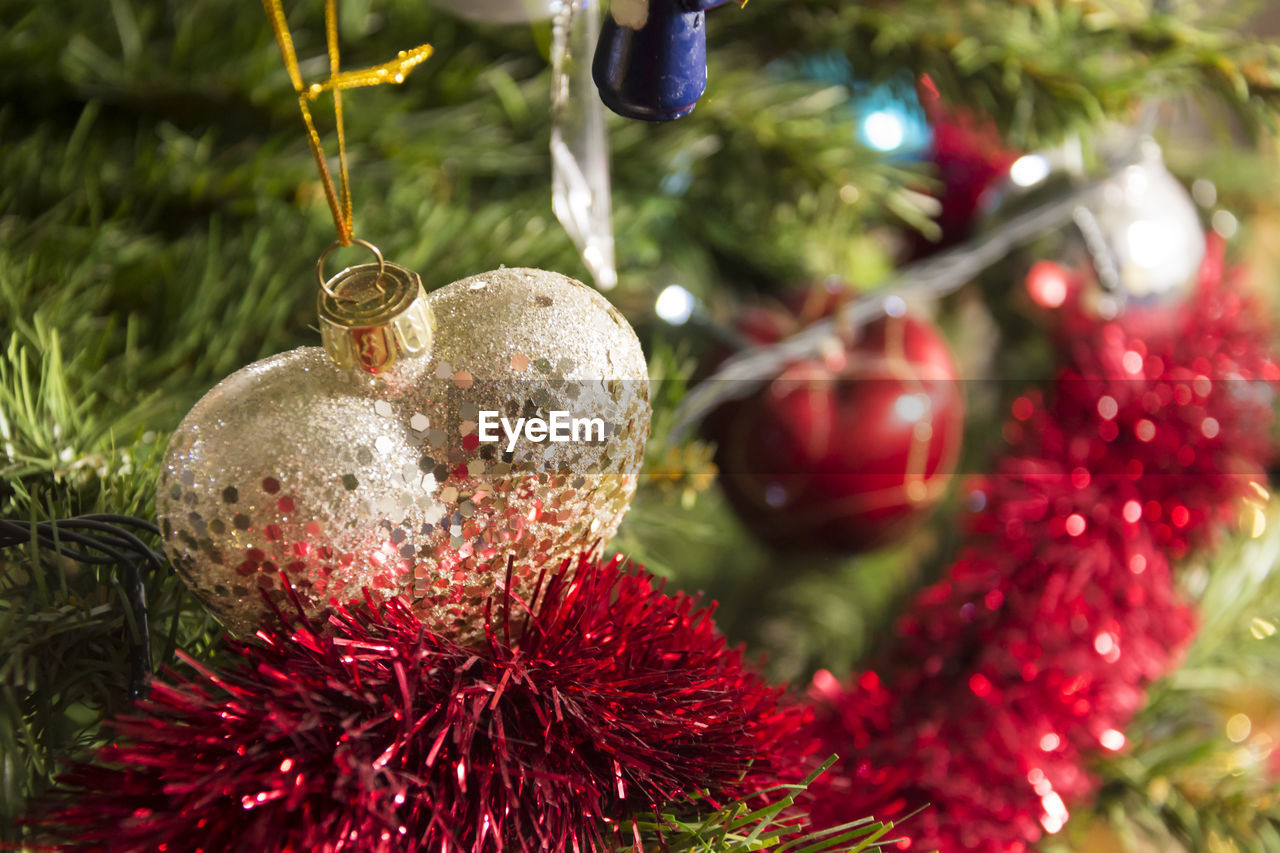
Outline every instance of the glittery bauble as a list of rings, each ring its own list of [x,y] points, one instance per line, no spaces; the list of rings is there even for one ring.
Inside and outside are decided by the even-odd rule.
[[[929,322],[911,317],[884,317],[861,329],[853,341],[836,342],[823,358],[793,363],[756,395],[723,405],[705,421],[706,434],[717,443],[716,460],[723,492],[751,532],[777,547],[852,553],[896,540],[942,497],[953,473],[962,439],[964,404],[956,369],[943,339]],[[769,339],[758,314],[739,328],[759,340]]]
[[[1057,265],[1069,296],[1093,317],[1104,320],[1123,315],[1147,315],[1140,319],[1159,322],[1185,303],[1194,290],[1205,251],[1205,236],[1196,207],[1189,193],[1165,167],[1153,142],[1142,146],[1140,158],[1112,174],[1073,211],[1072,223],[1050,236],[1027,247],[1018,276],[1025,278],[1031,302],[1043,309],[1061,306],[1057,282],[1045,292],[1045,270],[1031,268],[1036,261],[1050,261]],[[987,226],[993,228],[1011,216],[1083,186],[1084,177],[1063,167],[1059,152],[1028,155],[1015,162],[1003,183],[989,197]],[[1006,277],[992,283],[1003,292],[992,294],[997,300],[1008,298]]]
[[[436,329],[431,350],[375,375],[337,367],[322,348],[305,347],[255,363],[225,379],[191,409],[170,442],[158,489],[157,509],[167,550],[177,570],[225,625],[240,633],[254,631],[267,609],[259,589],[277,601],[285,594],[278,575],[283,571],[307,607],[319,611],[331,600],[359,599],[364,588],[380,596],[403,595],[429,626],[464,634],[478,623],[477,609],[503,583],[509,558],[514,558],[514,592],[519,595],[542,567],[552,568],[577,552],[595,550],[616,531],[633,494],[651,419],[646,364],[637,337],[620,313],[595,291],[563,275],[530,269],[503,269],[453,283],[427,296]],[[500,426],[497,441],[482,441],[478,421],[485,410],[510,419],[550,416],[554,410],[603,422],[574,441],[538,443],[523,433],[511,450]]]

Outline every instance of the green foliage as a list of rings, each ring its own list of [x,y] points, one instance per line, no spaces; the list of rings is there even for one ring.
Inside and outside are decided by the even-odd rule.
[[[893,843],[894,839],[885,837],[895,825],[891,822],[882,823],[867,819],[810,833],[799,833],[804,817],[794,811],[796,797],[835,762],[834,756],[798,784],[780,786],[759,793],[767,795],[787,793],[769,806],[752,806],[749,801],[737,801],[695,817],[671,813],[635,823],[642,849],[662,849],[678,853],[746,853],[765,850],[777,853],[857,853]]]
[[[65,757],[100,743],[100,725],[125,706],[129,671],[128,641],[132,627],[127,616],[121,579],[114,571],[84,566],[32,546],[21,553],[9,553],[0,564],[0,632],[5,653],[0,665],[0,816],[5,826],[21,813],[26,796],[43,792]],[[151,645],[155,659],[171,661],[176,647],[207,658],[216,632],[213,620],[196,604],[175,574],[147,577],[145,585],[152,621]],[[105,492],[97,509],[115,509],[122,496]],[[47,516],[59,509],[37,499]]]
[[[165,437],[189,406],[220,377],[268,353],[315,342],[313,261],[333,235],[277,49],[258,5],[228,0],[113,0],[109,3],[0,1],[0,516],[31,521],[99,510],[148,516]],[[756,0],[741,12],[728,7],[710,14],[711,90],[690,118],[662,127],[611,119],[614,204],[622,281],[612,297],[642,331],[652,331],[651,300],[671,280],[718,305],[729,288],[771,289],[791,280],[836,274],[870,286],[890,263],[880,235],[886,228],[927,227],[918,190],[929,181],[926,167],[891,163],[857,144],[846,90],[775,76],[767,63],[790,54],[840,49],[867,78],[926,71],[944,94],[993,117],[1018,145],[1052,141],[1156,94],[1208,93],[1255,127],[1277,106],[1277,49],[1225,33],[1196,10],[1161,16],[1122,4],[911,0],[889,3]],[[550,211],[549,82],[540,31],[467,25],[418,0],[343,0],[344,64],[367,65],[424,40],[438,51],[403,87],[353,92],[347,110],[357,230],[434,287],[500,264],[556,268],[584,278],[585,271]],[[687,588],[702,588],[721,601],[720,622],[730,636],[772,653],[773,674],[801,680],[819,666],[846,670],[867,650],[945,544],[945,528],[873,558],[807,563],[761,551],[711,491],[695,500],[647,483],[616,545]],[[61,758],[102,740],[101,722],[125,701],[127,624],[118,579],[32,549],[0,553],[0,840],[12,840],[25,797],[48,786]],[[217,652],[215,627],[173,576],[147,579],[155,657],[163,664],[177,647],[203,659]],[[709,816],[667,815],[660,832],[674,850],[764,849],[778,817],[737,804]],[[664,441],[669,412],[692,371],[691,348],[651,349],[662,384],[650,466],[682,450]],[[289,9],[305,75],[323,74],[320,2],[295,2]],[[1149,780],[1116,772],[1116,803],[1136,822],[1175,811],[1148,798]],[[870,844],[884,829],[870,823],[834,836],[781,850]],[[1192,714],[1194,692],[1169,689],[1187,702],[1151,719],[1155,734]],[[1225,788],[1194,803],[1197,809],[1242,802]],[[1239,193],[1267,186],[1235,172]],[[1181,837],[1201,838],[1183,811]]]
[[[1221,11],[1180,3],[1173,12],[1158,12],[1159,4],[1122,0],[1037,0],[959,0],[940,4],[931,0],[906,0],[890,3],[847,3],[837,0],[790,5],[786,15],[769,4],[750,4],[754,16],[716,18],[733,26],[723,37],[742,42],[767,33],[771,43],[785,50],[828,48],[846,52],[858,73],[869,79],[891,76],[903,68],[927,74],[944,97],[992,118],[1016,147],[1037,147],[1055,142],[1072,132],[1087,133],[1104,118],[1120,116],[1150,98],[1203,94],[1221,100],[1253,127],[1271,126],[1280,95],[1280,47],[1225,27],[1234,21]]]

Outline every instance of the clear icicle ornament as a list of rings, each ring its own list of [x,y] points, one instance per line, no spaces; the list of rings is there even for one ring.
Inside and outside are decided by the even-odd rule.
[[[553,73],[551,145],[553,210],[578,249],[599,290],[610,290],[617,282],[611,212],[607,135],[604,110],[591,76],[591,64],[601,26],[600,5],[592,0],[558,0],[553,19],[552,65]]]

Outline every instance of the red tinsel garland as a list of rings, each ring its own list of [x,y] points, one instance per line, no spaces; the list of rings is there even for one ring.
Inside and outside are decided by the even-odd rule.
[[[810,692],[820,714],[814,728],[829,750],[846,757],[812,789],[812,808],[819,825],[868,815],[891,820],[928,803],[929,808],[900,827],[911,849],[1018,851],[1064,826],[1069,804],[1097,790],[1086,761],[1101,750],[1123,750],[1125,725],[1144,702],[1144,685],[1172,669],[1194,631],[1194,616],[1173,585],[1169,561],[1212,539],[1239,510],[1239,500],[1264,481],[1273,387],[1280,373],[1268,354],[1268,334],[1257,309],[1224,282],[1221,243],[1210,245],[1197,297],[1163,322],[1145,322],[1140,312],[1101,326],[1077,313],[1065,314],[1062,341],[1066,365],[1045,399],[1031,393],[1016,400],[1006,434],[1013,449],[974,493],[986,506],[974,514],[966,545],[938,582],[922,591],[898,624],[895,648],[877,671],[867,670],[841,685],[829,672],[818,673]]]
[[[629,817],[669,808],[705,791],[712,801],[749,795],[798,770],[790,749],[805,712],[778,706],[780,690],[765,685],[715,630],[710,611],[685,594],[668,595],[647,575],[628,572],[620,558],[601,564],[583,559],[546,579],[521,625],[493,618],[481,648],[464,647],[428,631],[400,600],[338,607],[323,631],[305,622],[264,628],[253,641],[232,644],[233,665],[214,672],[185,657],[194,672],[160,681],[135,711],[113,723],[118,740],[62,778],[63,790],[35,822],[79,847],[101,850],[419,850],[440,853],[509,850],[598,850],[639,841]]]

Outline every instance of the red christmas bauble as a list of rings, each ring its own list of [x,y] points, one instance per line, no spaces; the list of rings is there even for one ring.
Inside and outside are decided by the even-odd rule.
[[[867,550],[897,539],[932,507],[946,491],[962,442],[964,403],[955,363],[942,337],[932,324],[919,318],[886,316],[861,328],[851,340],[835,343],[824,357],[793,363],[754,396],[724,404],[709,416],[703,430],[718,445],[715,458],[723,491],[736,512],[761,540],[778,547],[844,552]],[[770,325],[760,312],[752,312],[739,329],[760,343],[778,338],[786,321]]]

